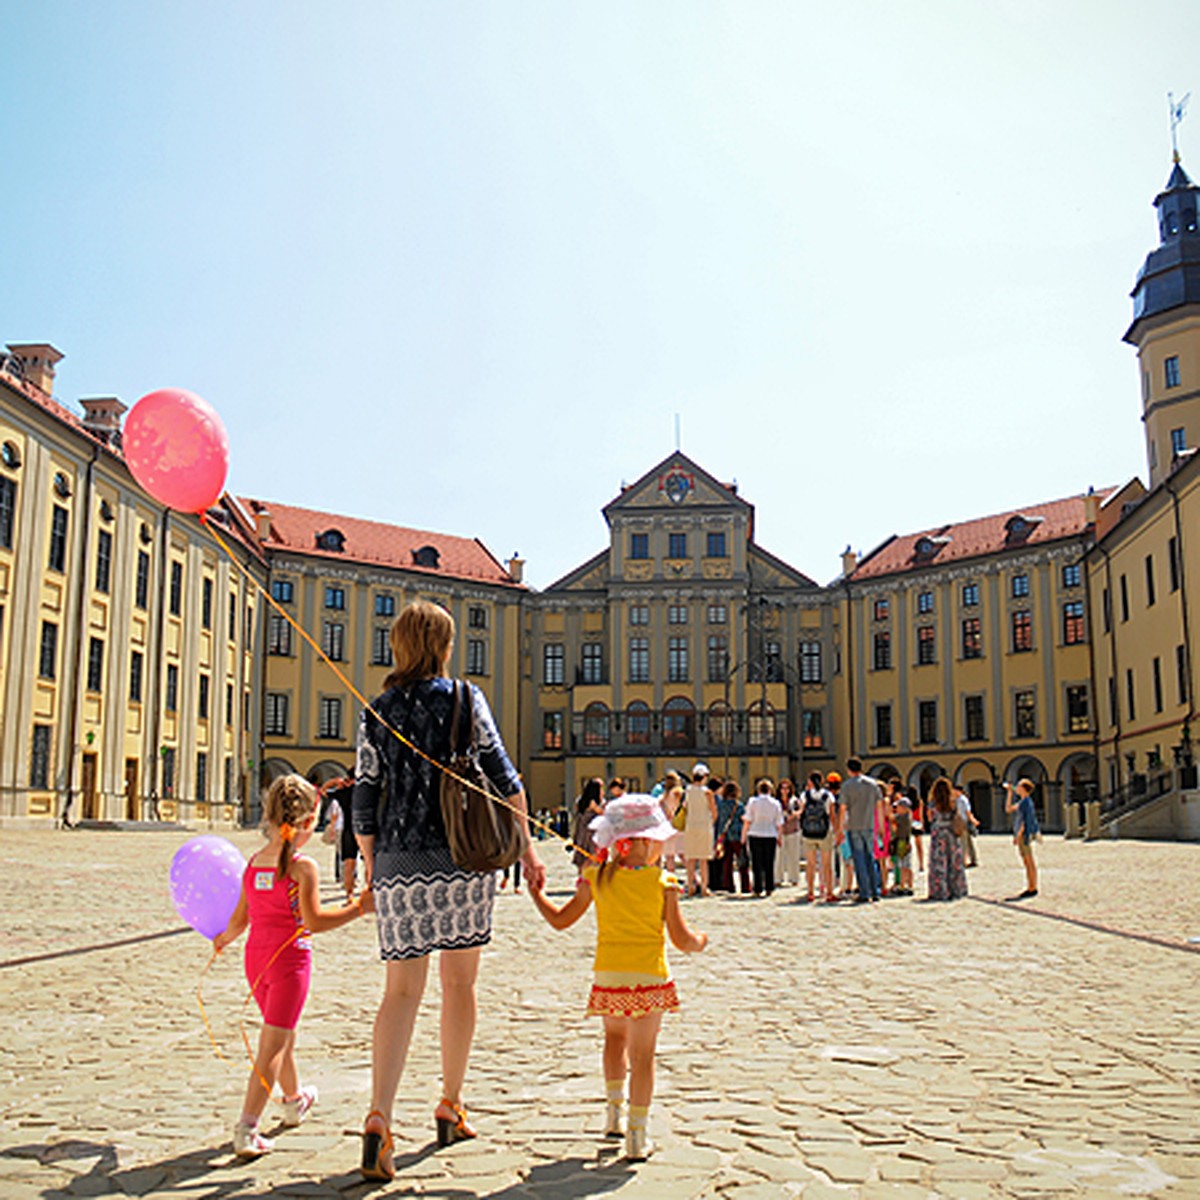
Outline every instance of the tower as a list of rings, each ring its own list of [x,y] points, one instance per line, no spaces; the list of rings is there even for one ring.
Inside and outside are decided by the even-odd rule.
[[[1181,455],[1200,446],[1200,233],[1196,222],[1200,190],[1189,178],[1177,156],[1165,188],[1153,201],[1158,214],[1160,245],[1148,255],[1132,291],[1134,319],[1123,338],[1138,351],[1150,484],[1152,488],[1168,475]]]

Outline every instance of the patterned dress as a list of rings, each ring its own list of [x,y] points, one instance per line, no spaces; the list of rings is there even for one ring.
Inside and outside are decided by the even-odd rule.
[[[930,846],[928,865],[928,899],[933,900],[952,900],[967,896],[967,882],[965,873],[961,841],[953,832],[953,811],[944,813],[932,807],[929,820]]]
[[[441,676],[388,690],[372,704],[387,726],[365,711],[360,718],[353,811],[354,833],[375,836],[373,887],[381,959],[418,958],[438,949],[461,949],[489,942],[496,873],[468,872],[456,866],[451,857],[440,806],[440,770],[405,746],[391,731],[395,729],[441,764],[450,761],[453,681]],[[480,763],[501,796],[509,797],[522,787],[504,747],[485,698],[474,685],[469,685],[473,708],[473,725]]]

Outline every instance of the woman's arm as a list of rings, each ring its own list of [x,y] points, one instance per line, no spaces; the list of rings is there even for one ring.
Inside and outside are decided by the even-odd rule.
[[[536,907],[545,920],[556,930],[563,930],[570,927],[585,913],[591,902],[592,896],[591,887],[588,881],[582,877],[578,880],[575,895],[562,906],[557,906],[547,899],[542,890],[544,881],[528,880],[529,893]]]
[[[382,784],[378,752],[370,739],[367,724],[367,712],[361,713],[356,739],[356,758],[355,781],[351,802],[351,819],[356,841],[364,860],[365,870],[365,885],[369,891],[373,879],[375,838],[378,832],[379,806]]]
[[[214,951],[220,954],[224,947],[237,938],[246,929],[248,922],[248,909],[244,888],[240,893],[237,905],[225,930],[216,936],[213,940]]]
[[[299,902],[302,920],[310,932],[315,933],[331,930],[347,923],[374,908],[373,893],[369,891],[350,903],[329,910],[321,906],[318,891],[318,873],[316,865],[311,859],[300,857],[293,861],[290,871],[290,877],[297,882]]]
[[[693,932],[686,923],[679,905],[678,891],[673,886],[665,892],[664,903],[664,919],[671,942],[678,949],[686,953],[697,953],[703,951],[709,942],[707,934]]]

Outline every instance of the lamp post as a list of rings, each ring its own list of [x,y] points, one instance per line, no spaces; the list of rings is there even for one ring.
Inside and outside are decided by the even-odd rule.
[[[724,677],[724,712],[723,717],[724,725],[722,733],[724,745],[724,780],[729,780],[729,750],[733,729],[733,719],[730,707],[730,689],[732,678],[745,663],[740,662],[730,668],[730,655],[727,647],[723,655]]]

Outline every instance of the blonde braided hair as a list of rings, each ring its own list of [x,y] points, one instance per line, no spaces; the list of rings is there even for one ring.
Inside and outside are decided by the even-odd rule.
[[[278,777],[272,782],[265,798],[263,818],[264,834],[272,827],[278,828],[283,836],[283,845],[277,872],[277,880],[288,874],[294,856],[293,841],[295,827],[316,811],[319,800],[317,789],[302,776],[293,773]]]

